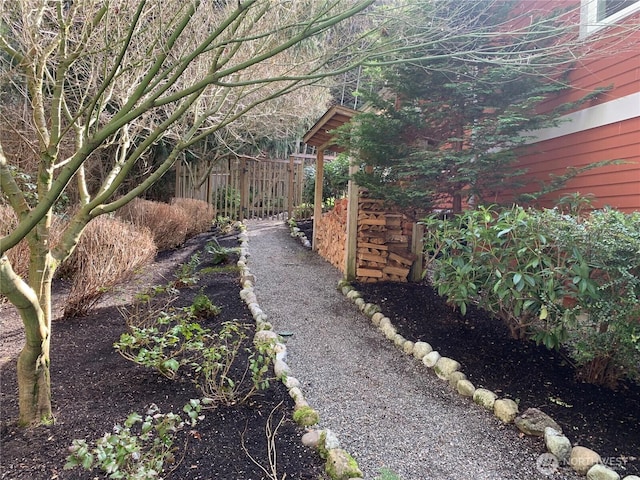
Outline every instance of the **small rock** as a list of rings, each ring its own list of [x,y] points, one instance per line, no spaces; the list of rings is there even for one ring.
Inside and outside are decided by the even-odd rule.
[[[441,357],[434,366],[434,370],[436,374],[440,379],[447,380],[451,373],[460,369],[461,365],[456,361],[447,357]]]
[[[302,444],[308,447],[316,448],[319,442],[320,434],[318,430],[310,430],[305,433],[302,437]]]
[[[300,398],[304,398],[301,389],[298,387],[294,387],[289,390],[289,395],[294,401],[295,402]]]
[[[416,359],[421,361],[424,357],[426,355],[433,351],[433,349],[430,344],[429,344],[425,342],[416,342],[414,346],[413,354]]]
[[[336,435],[331,430],[327,429],[321,432],[321,436],[322,442],[323,447],[327,450],[335,449],[340,447],[340,443]]]
[[[361,310],[363,310],[365,304],[365,300],[360,297],[357,297],[354,302],[357,307]]]
[[[319,413],[309,406],[305,405],[298,408],[294,411],[293,415],[293,419],[298,425],[303,426],[309,426],[317,424],[319,421]]]
[[[586,476],[588,480],[620,480],[620,476],[613,470],[601,464],[594,464],[588,471]]]
[[[549,452],[555,456],[562,462],[566,462],[569,458],[572,448],[570,440],[560,432],[548,426],[544,431],[544,438],[546,447]]]
[[[381,312],[377,312],[373,314],[371,318],[372,322],[375,326],[380,326],[380,323],[383,318],[385,318],[383,313]]]
[[[394,341],[397,332],[395,328],[396,327],[390,326],[383,328],[383,332],[388,340],[390,340]]]
[[[273,368],[275,376],[279,379],[283,377],[288,375],[290,371],[290,368],[284,361],[280,360],[276,360],[274,363]]]
[[[516,417],[518,413],[518,407],[515,401],[508,399],[497,399],[494,404],[494,415],[504,423],[509,423],[513,422]]]
[[[468,379],[464,379],[457,382],[456,389],[458,393],[462,396],[467,397],[473,397],[476,389],[472,383]]]
[[[278,337],[276,333],[271,330],[264,329],[256,332],[254,336],[254,343],[265,343],[267,344],[272,343],[277,343]]]
[[[548,415],[536,408],[529,408],[515,419],[515,425],[520,431],[528,435],[534,436],[543,437],[545,432],[545,428],[549,427],[559,432],[562,432],[561,427]]]
[[[289,389],[300,387],[300,381],[296,378],[292,376],[287,376],[284,382],[285,386]]]
[[[392,326],[392,324],[389,318],[387,317],[382,317],[380,320],[378,327],[382,330],[387,327]]]
[[[353,300],[361,297],[361,295],[357,290],[353,289],[347,293],[347,298]]]
[[[473,402],[491,411],[494,411],[494,406],[497,396],[494,392],[483,388],[477,388],[473,396]]]
[[[363,474],[359,468],[357,463],[345,450],[339,449],[331,449],[328,453],[325,469],[328,475],[334,480],[348,480],[352,478],[362,478]]]
[[[351,286],[347,285],[346,285],[342,287],[341,291],[343,295],[347,296],[350,291],[354,289]]]
[[[432,351],[423,357],[422,361],[424,365],[430,368],[434,367],[441,357],[438,351]]]
[[[402,349],[406,340],[402,335],[396,333],[393,339],[395,345],[400,348]]]
[[[414,342],[408,340],[404,342],[403,349],[403,350],[405,354],[410,355],[413,353],[414,347]]]
[[[458,371],[454,371],[448,376],[447,380],[452,388],[456,389],[459,381],[467,379],[466,375],[462,372]]]
[[[625,477],[624,476],[623,480],[640,480],[640,477],[639,477],[635,475],[630,475]]]
[[[586,475],[590,468],[596,464],[601,462],[601,458],[599,454],[592,450],[581,446],[575,446],[572,450],[570,455],[569,462],[570,466],[578,473],[582,475]]]
[[[367,303],[364,308],[363,312],[369,317],[371,317],[376,313],[380,312],[380,307],[377,305],[369,303]]]

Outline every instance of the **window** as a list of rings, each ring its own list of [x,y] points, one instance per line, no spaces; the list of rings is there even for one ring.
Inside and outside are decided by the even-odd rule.
[[[582,0],[581,7],[581,36],[584,37],[602,28],[615,23],[632,14],[640,11],[640,0]]]

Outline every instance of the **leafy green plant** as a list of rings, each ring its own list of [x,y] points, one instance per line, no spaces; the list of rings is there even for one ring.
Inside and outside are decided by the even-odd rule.
[[[486,208],[466,212],[449,219],[430,218],[425,220],[427,227],[425,247],[429,260],[429,273],[435,288],[464,314],[469,304],[475,304],[503,320],[516,338],[530,338],[550,348],[566,345],[581,374],[589,382],[614,386],[621,377],[638,378],[640,361],[640,267],[637,260],[640,249],[640,213],[627,215],[613,210],[593,211],[586,217],[566,214],[557,209],[538,211],[515,207],[502,211]]]
[[[216,333],[211,335],[212,341],[207,347],[202,350],[202,362],[194,366],[197,377],[196,382],[205,396],[227,405],[244,402],[258,391],[268,388],[270,380],[268,374],[271,363],[271,358],[268,352],[269,345],[254,345],[252,349],[246,346],[250,342],[247,328],[236,321],[224,323],[221,329]],[[248,355],[248,361],[244,363],[238,361],[241,353]]]
[[[374,480],[401,480],[401,477],[397,475],[397,474],[386,468],[382,468],[381,470],[380,468],[380,475],[376,477],[376,479]]]
[[[238,248],[233,248],[225,247],[221,246],[217,240],[213,238],[205,244],[204,251],[208,254],[212,256],[212,260],[211,260],[214,265],[220,264],[227,261],[230,255],[238,252]]]
[[[195,297],[191,305],[184,308],[188,313],[194,317],[199,318],[207,318],[212,317],[218,315],[221,311],[220,307],[212,303],[208,296],[200,291]]]
[[[174,275],[176,279],[173,286],[177,287],[195,285],[199,280],[199,276],[197,271],[198,267],[201,263],[201,255],[197,252],[190,257],[189,261],[179,266]]]
[[[141,480],[160,478],[167,463],[173,463],[175,450],[174,446],[176,434],[184,428],[185,423],[178,414],[170,412],[163,415],[156,405],[152,404],[146,412],[144,417],[135,412],[130,414],[122,425],[116,425],[111,433],[107,433],[95,442],[94,446],[90,447],[85,440],[74,440],[70,449],[70,454],[64,467],[66,470],[81,467],[87,470],[100,469],[112,479]],[[200,420],[201,400],[192,400],[182,409],[189,417],[188,423],[192,428]]]
[[[144,327],[130,326],[130,331],[121,335],[119,341],[114,344],[115,350],[125,358],[140,365],[155,369],[164,376],[170,379],[174,379],[182,366],[194,364],[200,356],[200,351],[206,344],[210,335],[210,330],[204,328],[197,322],[193,320],[193,316],[187,312],[172,312],[163,312],[155,319],[155,323]]]
[[[595,291],[595,286],[589,279],[589,271],[578,251],[563,253],[546,230],[544,218],[537,217],[520,206],[500,212],[487,208],[469,211],[448,220],[426,219],[428,234],[424,246],[430,255],[433,281],[440,295],[445,296],[465,314],[469,304],[475,304],[502,319],[509,328],[514,338],[524,338],[533,331],[537,340],[550,348],[556,347],[566,339],[566,327],[574,322],[579,310],[563,306],[562,298],[575,296],[576,289]],[[569,271],[573,273],[571,282],[567,282]]]

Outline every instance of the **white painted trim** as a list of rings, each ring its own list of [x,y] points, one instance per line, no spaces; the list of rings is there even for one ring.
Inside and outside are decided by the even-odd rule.
[[[584,38],[608,26],[613,25],[626,17],[635,13],[640,12],[640,1],[625,8],[619,11],[614,14],[599,21],[597,20],[598,6],[599,0],[581,0],[580,38]]]
[[[562,123],[556,127],[551,127],[538,130],[528,133],[527,135],[534,137],[527,142],[529,144],[552,139],[627,120],[638,117],[640,117],[640,91],[614,100],[591,107],[560,117]]]

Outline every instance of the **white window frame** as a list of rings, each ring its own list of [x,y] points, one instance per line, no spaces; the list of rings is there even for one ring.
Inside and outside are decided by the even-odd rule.
[[[633,4],[599,21],[597,21],[599,0],[581,0],[581,14],[580,37],[584,38],[606,27],[614,24],[635,13],[640,12],[640,0]]]

